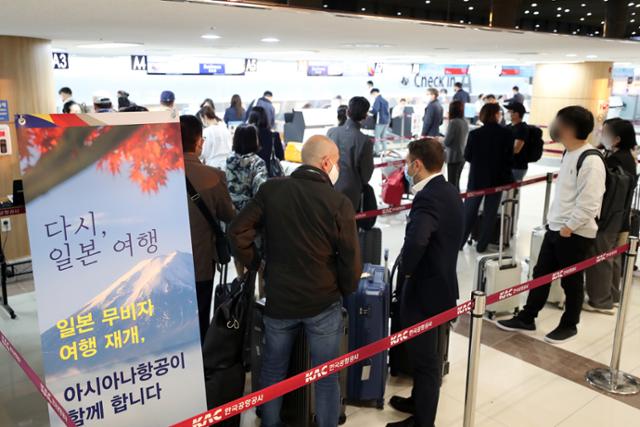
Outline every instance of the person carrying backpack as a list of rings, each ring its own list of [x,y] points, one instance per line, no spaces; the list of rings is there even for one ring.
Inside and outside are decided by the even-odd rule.
[[[532,163],[538,161],[542,156],[544,143],[541,129],[527,124],[523,120],[526,110],[523,104],[516,102],[512,102],[506,106],[511,118],[511,123],[508,127],[512,131],[514,139],[514,148],[513,175],[515,181],[522,181],[526,175],[528,168],[528,163]]]
[[[554,199],[549,211],[547,229],[533,273],[534,278],[547,275],[585,260],[591,251],[597,234],[600,221],[607,212],[602,208],[606,185],[607,175],[603,161],[595,155],[584,155],[589,151],[595,151],[587,140],[594,128],[594,118],[591,112],[580,106],[570,106],[560,110],[550,128],[550,133],[553,139],[563,144],[566,149],[556,183]],[[562,278],[562,287],[566,296],[565,310],[557,328],[546,335],[544,341],[554,344],[563,343],[575,337],[584,298],[584,283],[582,274],[574,274]],[[530,290],[524,309],[511,319],[498,321],[497,326],[502,330],[531,332],[536,330],[535,319],[544,307],[550,292],[550,284]]]
[[[636,144],[634,125],[630,121],[614,118],[604,122],[601,142],[605,149],[605,162],[607,169],[607,189],[600,219],[601,226],[598,231],[595,243],[589,256],[594,256],[612,249],[625,243],[629,236],[631,204],[636,183],[636,161],[633,154]],[[621,255],[614,258],[610,258],[588,269],[585,274],[588,299],[583,305],[583,309],[587,311],[613,315],[615,306],[619,303],[620,297],[621,263]]]

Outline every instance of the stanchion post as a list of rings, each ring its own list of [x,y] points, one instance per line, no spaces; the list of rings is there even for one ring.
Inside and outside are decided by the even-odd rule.
[[[472,298],[474,302],[474,308],[471,314],[471,320],[469,340],[469,346],[468,361],[466,383],[464,416],[463,427],[473,427],[475,419],[475,411],[477,391],[477,382],[478,378],[481,344],[481,335],[486,303],[486,295],[483,291],[472,291]]]
[[[629,248],[625,254],[625,261],[623,277],[621,288],[620,304],[617,316],[611,361],[609,368],[599,368],[588,371],[586,377],[587,382],[593,386],[612,394],[623,395],[637,394],[640,390],[640,379],[637,378],[620,370],[620,361],[626,317],[633,278],[633,273],[638,247],[638,238],[633,236],[629,238]]]
[[[552,174],[551,172],[546,174],[546,182],[545,197],[543,211],[543,218],[542,216],[543,221],[542,223],[546,225],[547,223],[547,216],[550,204],[551,189],[553,181],[553,172]]]

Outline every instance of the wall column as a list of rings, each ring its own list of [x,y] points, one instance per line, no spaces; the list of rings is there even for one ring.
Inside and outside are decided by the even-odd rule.
[[[0,198],[4,199],[7,194],[12,194],[13,188],[13,180],[20,178],[19,160],[16,134],[13,119],[14,115],[18,113],[25,113],[34,114],[55,112],[55,90],[53,84],[53,77],[50,41],[32,38],[7,36],[0,36],[0,100],[8,100],[10,122],[4,122],[0,124],[9,124],[12,144],[12,156],[0,156]],[[11,231],[7,234],[3,233],[3,242],[6,237],[5,252],[8,260],[25,257],[30,255],[25,215],[11,216]]]
[[[595,144],[599,137],[600,130],[608,112],[608,105],[612,87],[612,70],[613,64],[609,62],[586,62],[582,63],[550,64],[538,64],[534,75],[532,93],[530,117],[529,122],[538,125],[546,125],[550,124],[558,110],[569,105],[580,105],[590,110],[594,115],[596,123],[595,130],[591,135],[590,142]]]

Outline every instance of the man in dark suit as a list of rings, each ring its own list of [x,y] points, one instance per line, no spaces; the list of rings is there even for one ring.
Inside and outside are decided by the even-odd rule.
[[[444,162],[444,149],[436,139],[427,138],[411,142],[405,168],[405,172],[415,196],[409,216],[401,258],[401,270],[405,275],[405,282],[400,300],[400,311],[403,327],[407,327],[455,306],[459,296],[456,269],[459,245],[462,238],[463,220],[463,206],[458,192],[454,186],[446,181],[441,172]],[[414,370],[414,383],[411,398],[393,396],[389,404],[397,410],[414,414],[409,418],[400,422],[387,424],[387,427],[433,427],[437,409],[441,381],[442,363],[437,350],[437,330],[431,330],[407,342],[409,357]]]
[[[428,88],[428,103],[423,118],[423,125],[421,135],[428,137],[434,137],[440,135],[440,127],[443,122],[443,109],[442,105],[438,99],[439,97],[439,91],[434,88]]]

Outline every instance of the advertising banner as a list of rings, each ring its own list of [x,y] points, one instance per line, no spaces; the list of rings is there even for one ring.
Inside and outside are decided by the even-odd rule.
[[[46,383],[78,426],[165,426],[206,409],[202,361],[199,336],[195,284],[179,123],[166,112],[153,113],[106,113],[102,114],[17,116],[16,123],[23,180]],[[50,418],[52,427],[63,425],[52,412]]]

